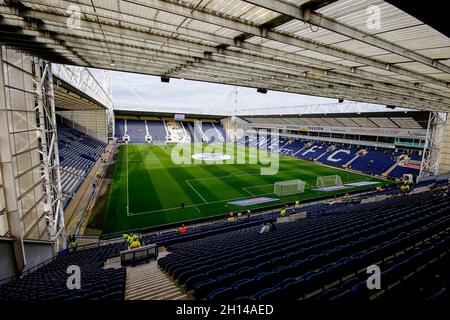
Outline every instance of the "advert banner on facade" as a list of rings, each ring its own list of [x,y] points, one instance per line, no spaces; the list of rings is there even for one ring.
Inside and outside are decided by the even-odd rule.
[[[284,128],[292,130],[317,132],[332,133],[348,134],[359,135],[379,136],[396,137],[421,138],[426,138],[426,129],[411,129],[389,128],[379,128],[357,127],[345,127],[323,126],[302,126],[288,125]]]

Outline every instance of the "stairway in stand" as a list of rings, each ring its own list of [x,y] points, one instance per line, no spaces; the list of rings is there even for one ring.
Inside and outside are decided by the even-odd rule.
[[[125,295],[125,300],[187,300],[189,299],[185,293],[174,283],[172,279],[163,272],[158,266],[156,261],[150,261],[152,262],[132,267],[127,267],[127,275]]]

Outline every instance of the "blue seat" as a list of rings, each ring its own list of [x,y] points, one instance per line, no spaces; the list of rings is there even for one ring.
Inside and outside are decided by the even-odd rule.
[[[282,288],[284,288],[287,284],[292,283],[298,281],[296,278],[286,278],[282,280],[277,284],[277,287]]]
[[[223,301],[232,299],[235,292],[232,288],[227,288],[220,288],[214,291],[208,295],[206,299],[209,300],[216,300]]]
[[[304,295],[305,283],[305,279],[301,279],[287,284],[281,289],[283,290],[285,295],[288,297],[292,299],[297,299],[303,296]]]
[[[280,277],[278,273],[274,272],[264,272],[254,277],[255,281],[256,289],[260,289],[264,288],[273,287],[278,283],[280,282]]]
[[[353,277],[344,281],[340,284],[340,290],[342,291],[346,291],[344,290],[350,289],[355,285],[359,283],[360,283],[361,280],[357,277]]]
[[[242,279],[232,285],[232,287],[236,292],[240,292],[238,293],[244,295],[249,295],[255,291],[255,280],[251,279]]]
[[[354,295],[354,293],[351,289],[347,289],[349,290],[346,290],[337,294],[337,295],[330,297],[329,296],[329,301],[334,302],[341,302],[350,300]]]
[[[253,297],[256,300],[267,300],[274,301],[279,300],[282,296],[282,290],[279,288],[266,288],[256,293]]]
[[[332,297],[336,296],[339,292],[340,291],[336,288],[329,288],[318,295],[315,299],[315,300],[320,301],[327,301],[331,299]]]
[[[193,289],[194,289],[197,284],[205,280],[209,279],[211,279],[206,276],[208,275],[202,274],[196,274],[186,279],[184,283],[186,293],[187,292]],[[182,280],[180,278],[180,284]]]
[[[445,288],[443,288],[436,293],[430,296],[425,299],[426,301],[430,301],[434,302],[439,301],[445,302],[443,301],[449,301],[450,296],[448,290]]]
[[[123,300],[124,296],[123,292],[113,292],[103,296],[102,299],[107,300]]]
[[[282,266],[277,268],[273,271],[279,275],[280,279],[288,277],[294,275],[294,272],[295,270],[293,266]]]
[[[194,291],[194,296],[196,299],[200,299],[204,297],[207,293],[212,292],[214,288],[218,288],[216,286],[216,280],[210,279],[206,279],[208,280],[205,280],[196,284],[193,289]]]

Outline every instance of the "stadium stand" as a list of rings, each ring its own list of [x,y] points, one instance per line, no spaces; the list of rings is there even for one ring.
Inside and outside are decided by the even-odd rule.
[[[328,165],[339,167],[349,167],[354,170],[373,175],[387,175],[395,178],[399,178],[406,174],[418,175],[420,171],[420,163],[422,156],[415,154],[410,156],[416,166],[406,166],[401,164],[400,157],[406,155],[406,152],[383,149],[384,148],[365,147],[339,143],[319,143],[311,140],[301,139],[295,139],[281,136],[278,143],[279,153],[283,155],[296,157],[304,160],[315,161]],[[253,134],[248,137],[241,138],[237,143],[251,147],[258,147],[263,146],[267,138],[262,137],[258,134]],[[267,146],[273,145],[268,142]]]
[[[447,298],[450,275],[447,265],[450,252],[450,217],[446,214],[450,208],[450,196],[439,191],[427,191],[404,196],[395,196],[386,200],[361,204],[344,202],[333,205],[319,204],[304,207],[300,210],[308,213],[306,218],[292,222],[278,223],[275,231],[263,234],[259,232],[262,223],[276,221],[280,213],[244,218],[234,222],[222,222],[191,229],[184,236],[176,232],[143,236],[142,242],[165,246],[169,254],[158,260],[157,264],[192,298],[212,300],[278,300],[301,299],[323,301],[359,301],[371,299],[390,300],[406,293],[413,299],[434,301]],[[125,298],[126,272],[124,268],[105,268],[105,260],[119,256],[127,247],[123,241],[91,247],[80,248],[75,252],[63,252],[33,272],[26,273],[22,278],[0,286],[0,300],[121,300]],[[375,263],[381,267],[385,290],[370,292],[366,286],[366,267]],[[83,289],[70,291],[66,286],[67,276],[66,270],[69,265],[79,265],[82,271]],[[399,190],[392,187],[382,193],[387,195]],[[365,197],[383,194],[376,192]]]
[[[80,302],[60,312],[55,309],[66,301],[114,300],[114,306],[127,317],[137,317],[137,304],[122,306],[121,300],[198,300],[194,303],[155,304],[155,308],[145,306],[145,315],[214,317],[218,313],[239,316],[249,314],[282,319],[281,310],[298,318],[310,302],[376,302],[360,313],[352,306],[344,308],[345,318],[353,314],[365,318],[380,309],[386,317],[393,313],[378,307],[377,302],[394,302],[403,319],[420,302],[450,302],[450,32],[446,11],[428,1],[368,0],[243,0],[223,1],[181,0],[123,1],[34,1],[11,0],[0,3],[0,303],[5,315],[32,312],[34,317],[45,308],[17,308],[17,302],[49,301],[45,315],[91,313]],[[371,267],[380,278],[381,288],[370,289]],[[335,309],[315,307],[312,314],[317,317],[321,311]],[[306,301],[295,311],[293,300]],[[397,302],[407,300],[406,308]]]
[[[123,119],[115,119],[115,136],[120,139],[124,139],[123,138],[125,134],[125,120]]]
[[[320,161],[325,164],[338,167],[341,167],[346,164],[355,157],[356,153],[362,148],[359,148],[354,146],[350,146],[342,145],[340,146],[336,146],[336,148],[331,151],[327,153],[322,157]]]
[[[217,130],[221,136],[224,140],[227,138],[227,135],[223,127],[220,123],[213,123],[213,125]]]
[[[116,118],[115,127],[115,137],[118,139],[123,139],[125,135],[129,137],[129,143],[134,143],[138,144],[143,143],[147,143],[146,136],[147,133],[146,126],[148,130],[148,134],[152,137],[152,142],[176,142],[203,141],[203,134],[207,138],[209,142],[224,142],[225,132],[221,124],[208,121],[201,122],[183,121],[148,120],[124,119]]]
[[[192,143],[193,142],[201,142],[202,140],[202,134],[195,124],[195,122],[185,122],[184,125],[187,131],[190,135]]]
[[[156,120],[147,120],[147,125],[148,129],[153,141],[156,142],[166,142],[167,138],[167,132],[165,128],[165,125],[163,120],[160,121]]]
[[[63,124],[58,125],[59,141],[58,143],[60,152],[61,176],[62,189],[64,194],[64,206],[68,206],[67,205],[82,183],[85,177],[98,159],[106,146],[106,143],[101,142],[94,138],[84,134],[73,128],[71,128]]]
[[[127,123],[127,134],[130,138],[130,142],[133,143],[145,143],[147,142],[145,138],[146,134],[146,131],[145,122],[141,120],[132,120],[128,119],[130,120],[125,120]]]
[[[430,264],[429,268],[422,269],[388,292],[385,297],[381,298],[384,300],[392,300],[399,296],[413,303],[423,301],[447,301],[450,297],[450,274],[447,267],[450,265],[450,255],[447,254],[442,258]],[[415,258],[409,258],[412,260]]]
[[[379,203],[327,209],[315,219],[306,219],[291,223],[279,224],[276,231],[260,235],[257,227],[248,228],[207,237],[201,239],[169,246],[171,254],[159,260],[159,266],[188,291],[191,291],[196,298],[219,299],[254,299],[259,300],[285,297],[290,299],[309,298],[311,293],[320,292],[328,284],[337,283],[332,290],[324,291],[320,299],[368,299],[369,292],[358,277],[367,265],[380,261],[391,267],[385,269],[387,283],[400,281],[405,269],[411,272],[428,259],[433,259],[448,251],[450,218],[445,214],[450,206],[449,198],[437,193],[428,192],[401,198],[396,198]],[[352,275],[352,282],[344,279]],[[432,236],[432,241],[423,241]]]
[[[268,215],[266,216],[260,216],[252,218],[245,218],[232,222],[215,223],[211,225],[207,225],[189,229],[186,233],[182,235],[177,231],[168,232],[158,235],[154,235],[144,236],[143,239],[146,242],[159,244],[157,246],[166,246],[181,242],[184,242],[207,236],[242,228],[254,226],[266,222],[274,221],[274,215]]]
[[[126,268],[112,269],[114,268],[103,269],[104,262],[109,258],[119,255],[120,251],[126,248],[125,243],[119,243],[80,250],[56,257],[44,266],[18,280],[13,281],[0,287],[0,300],[20,300],[24,301],[35,300],[62,300],[66,301],[73,300],[123,300],[125,290],[126,272]],[[67,268],[71,265],[75,265],[80,267],[81,281],[82,285],[80,290],[70,290],[67,286]]]
[[[181,122],[175,121],[166,121],[166,125],[168,133],[167,142],[172,142],[176,143],[181,142],[190,142],[190,138],[185,131]]]
[[[209,142],[218,142],[223,141],[223,137],[221,133],[217,130],[215,125],[211,122],[202,122],[202,129],[204,133],[207,137]]]

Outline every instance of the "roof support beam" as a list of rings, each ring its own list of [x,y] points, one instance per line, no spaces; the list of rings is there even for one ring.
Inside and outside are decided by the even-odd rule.
[[[290,88],[286,90],[285,86],[265,83],[258,81],[254,81],[240,79],[241,81],[235,78],[226,77],[216,78],[212,77],[211,74],[203,75],[203,72],[199,73],[195,70],[191,72],[185,70],[181,73],[173,76],[175,78],[183,78],[187,80],[192,80],[204,82],[213,83],[232,85],[237,85],[250,88],[263,87],[267,88],[269,90],[302,94],[312,95],[330,98],[334,96],[324,94],[324,91],[310,88],[306,89],[294,88],[288,87]],[[156,69],[156,71],[152,68],[144,66],[135,65],[130,72],[135,72],[135,73],[159,76],[160,72]],[[348,100],[380,104],[384,102],[373,97],[363,97],[359,95],[354,97],[347,97]],[[118,63],[112,68],[108,63],[104,62],[98,65],[99,68],[121,71],[121,67]],[[436,111],[448,111],[448,108],[438,107],[429,104],[426,109]],[[338,99],[342,97],[340,93],[336,91],[334,98]],[[411,109],[423,110],[423,107],[410,106]]]
[[[450,74],[450,67],[437,61],[407,49],[385,40],[339,22],[331,19],[323,15],[313,12],[308,9],[305,10],[298,6],[283,0],[242,0],[245,2],[253,4],[270,10],[326,29],[373,46],[405,57],[414,61],[419,62],[428,66],[442,71]]]
[[[216,75],[233,84],[277,88],[277,90],[356,100],[399,105],[426,109],[430,104],[437,108],[449,108],[450,91],[427,87],[436,81],[441,81],[424,73],[420,73],[393,65],[388,66],[415,73],[423,78],[424,84],[392,78],[403,74],[390,68],[386,76],[342,64],[309,57],[300,50],[295,53],[273,48],[265,44],[261,45],[234,39],[236,32],[228,37],[201,30],[203,23],[191,23],[190,18],[236,31],[258,37],[263,37],[300,48],[306,48],[316,52],[329,49],[332,54],[348,54],[357,60],[361,58],[358,54],[318,43],[310,39],[301,38],[285,33],[271,30],[271,23],[284,20],[284,16],[259,25],[251,22],[200,7],[193,9],[189,3],[172,0],[161,1],[121,0],[134,10],[112,12],[105,5],[94,12],[92,6],[74,1],[61,1],[59,5],[49,0],[30,0],[21,2],[39,4],[15,12],[12,7],[0,6],[0,12],[13,20],[13,25],[27,32],[26,37],[33,37],[33,45],[41,46],[67,58],[81,57],[87,61],[76,61],[80,65],[91,64],[96,67],[111,69],[112,58],[120,70],[159,75],[180,76],[203,81]],[[64,7],[68,2],[82,6],[81,30],[72,30],[66,26],[68,15]],[[160,7],[165,11],[186,18],[187,23],[178,28],[176,22],[162,21],[157,11]],[[149,17],[137,16],[142,8],[153,13]],[[261,74],[260,78],[250,84],[253,74]],[[364,56],[372,62],[379,62],[386,66],[385,62]],[[101,23],[102,33],[97,31]],[[39,50],[30,46],[29,50]]]
[[[224,70],[228,70],[232,67],[238,70],[248,69],[249,74],[255,74],[262,71],[265,73],[279,76],[282,74],[287,77],[284,81],[288,82],[297,79],[310,82],[319,85],[352,88],[359,90],[365,90],[369,89],[373,92],[387,96],[405,96],[435,103],[450,103],[449,99],[427,94],[424,95],[411,89],[407,89],[399,91],[394,87],[386,85],[382,89],[354,81],[350,83],[345,83],[341,80],[337,79],[331,81],[325,77],[298,70],[282,68],[268,64],[263,64],[264,58],[260,61],[246,60],[247,57],[243,54],[242,60],[234,59],[217,54],[211,54],[207,59],[211,61],[223,65]],[[148,65],[164,61],[169,71],[164,72],[163,74],[170,76],[170,71],[177,72],[185,65],[189,65],[193,63],[201,61],[205,57],[186,57],[180,56],[178,59],[175,55],[171,55],[168,59],[164,58],[169,54],[161,53],[155,56],[146,57],[142,57],[140,49],[136,48],[135,54],[130,55],[125,48],[115,44],[110,44],[109,48],[114,55],[122,57],[119,60],[125,61],[124,58],[131,64],[135,62],[139,59],[143,64],[146,59]],[[91,61],[97,61],[99,57],[103,56],[102,45],[96,48],[96,42],[86,43],[86,39],[76,39],[72,44],[75,51],[84,56],[89,56]],[[178,66],[174,67],[172,62],[176,62]],[[109,58],[105,54],[105,59]],[[95,55],[91,54],[96,51]],[[68,44],[72,41],[67,41]]]
[[[286,88],[302,85],[308,86],[312,88],[322,88],[323,91],[336,92],[345,97],[348,97],[355,94],[356,90],[351,87],[344,84],[325,84],[309,79],[302,79],[302,77],[288,77],[284,74],[281,74],[274,76],[262,69],[256,69],[249,67],[242,66],[236,67],[232,65],[212,64],[206,60],[203,64],[199,62],[185,66],[186,70],[189,67],[196,67],[196,69],[191,71],[194,73],[199,71],[200,68],[206,69],[211,73],[222,76],[238,76],[237,79],[250,75],[250,79],[256,80],[260,79],[266,82],[274,82],[278,83]],[[378,99],[388,99],[402,105],[407,106],[416,105],[414,106],[422,107],[428,104],[434,104],[437,106],[445,107],[445,105],[439,102],[423,100],[413,99],[407,95],[402,95],[396,96],[386,93],[385,95],[370,88],[358,88],[358,94],[362,97],[370,97]],[[222,71],[226,70],[230,72]]]
[[[299,87],[302,91],[299,93],[304,93],[328,96],[332,95],[337,98],[342,98],[360,101],[367,101],[375,103],[396,104],[421,109],[425,106],[434,105],[438,107],[446,108],[442,104],[430,102],[419,103],[418,99],[411,99],[407,96],[401,97],[390,97],[389,95],[377,94],[370,90],[362,90],[358,93],[343,86],[339,87],[312,84],[305,81],[301,81],[293,79],[286,79],[282,77],[274,77],[270,74],[257,71],[249,72],[246,70],[235,69],[231,66],[216,65],[206,64],[206,59],[205,62],[185,65],[183,69],[178,70],[173,73],[172,77],[183,78],[204,81],[223,80],[228,79],[229,83],[235,85],[243,85],[251,87],[256,87],[258,86],[275,88],[276,84],[276,90],[298,92]],[[133,69],[148,74],[154,72],[161,75],[161,67],[163,71],[165,67],[156,64],[149,68],[145,62],[133,61]],[[120,66],[121,60],[115,65]],[[125,60],[124,64],[129,64]]]
[[[170,40],[170,44],[167,44],[161,49],[161,43],[165,43],[169,42],[167,38],[149,33],[144,33],[132,30],[130,34],[121,38],[122,43],[114,40],[108,41],[108,46],[103,42],[103,38],[98,34],[93,33],[82,30],[78,30],[75,37],[71,36],[70,32],[66,28],[47,25],[41,28],[48,29],[59,34],[58,39],[62,39],[67,46],[70,46],[72,51],[76,51],[76,48],[88,46],[87,41],[92,41],[91,47],[95,50],[95,46],[100,50],[103,46],[103,51],[109,51],[115,55],[121,55],[121,52],[126,53],[131,50],[141,57],[142,53],[138,50],[148,50],[149,44],[152,50],[159,56],[158,50],[169,50],[173,44],[175,45],[179,53],[186,54],[186,57],[177,60],[173,54],[172,57],[176,63],[182,65],[196,57],[197,58],[203,59],[205,52],[210,52],[214,56],[219,55],[222,59],[226,59],[230,61],[230,57],[248,63],[258,62],[264,65],[268,68],[274,65],[278,68],[283,68],[283,71],[293,74],[306,73],[305,77],[326,82],[324,83],[333,82],[342,83],[343,80],[348,81],[357,86],[368,86],[378,90],[402,94],[407,93],[412,97],[416,96],[419,98],[431,99],[441,102],[450,97],[443,97],[436,94],[422,93],[418,90],[411,90],[411,84],[402,88],[383,82],[378,81],[364,80],[335,72],[317,69],[306,66],[302,66],[296,65],[291,62],[285,62],[251,54],[251,61],[248,54],[231,50],[192,43],[177,39]],[[121,31],[118,28],[108,25],[103,27],[107,35],[111,32],[111,34]],[[48,14],[40,14],[36,15],[41,18],[50,18]],[[173,68],[169,68],[163,74],[169,75]],[[144,43],[137,41],[138,38],[143,39],[148,41]],[[191,50],[185,50],[190,47],[198,52]],[[126,47],[123,42],[130,44]],[[180,66],[173,69],[178,71]],[[108,40],[113,38],[108,36]],[[59,17],[54,20],[58,21]],[[28,16],[27,12],[24,16]],[[192,56],[190,59],[188,55]]]
[[[377,104],[386,104],[386,99],[382,98],[375,98],[372,96],[361,95],[353,96],[349,96],[341,91],[335,90],[327,92],[321,89],[310,86],[303,86],[289,87],[287,90],[283,83],[272,83],[268,85],[267,82],[253,79],[241,78],[231,75],[212,78],[196,69],[193,73],[196,76],[193,78],[191,73],[185,71],[176,75],[180,78],[219,83],[223,83],[232,85],[236,85],[253,88],[258,87],[263,87],[269,90],[273,90],[283,92],[293,92],[297,93],[331,98],[334,94],[334,98],[339,99],[339,98],[348,97],[347,99],[354,101],[374,103]],[[423,106],[412,105],[408,108],[423,110]],[[438,107],[432,107],[438,110],[443,110]],[[400,105],[401,101],[398,102]]]
[[[293,64],[292,67],[298,69],[300,64],[305,71],[318,72],[322,78],[330,78],[335,77],[340,80],[354,81],[358,81],[375,87],[379,85],[384,86],[392,86],[390,83],[401,86],[408,89],[412,87],[417,91],[423,91],[437,95],[441,95],[450,97],[450,93],[446,94],[445,92],[432,89],[419,84],[393,78],[386,77],[381,81],[375,81],[381,78],[379,74],[369,72],[333,63],[294,54],[262,46],[244,42],[240,42],[236,43],[235,40],[189,29],[185,29],[181,28],[177,30],[175,25],[155,21],[150,28],[164,31],[175,32],[191,37],[193,36],[201,39],[225,44],[227,46],[232,46],[252,51],[249,53],[240,53],[233,50],[224,49],[223,54],[228,55],[235,56],[239,54],[247,59],[252,55],[252,60],[257,59],[264,59],[277,64],[281,62],[274,62],[272,57],[266,57],[262,58],[254,55],[258,53],[281,57],[287,59]],[[21,14],[26,18],[30,17],[42,19],[51,22],[56,22],[60,23],[65,27],[58,27],[51,25],[45,25],[41,27],[52,31],[74,36],[66,26],[67,17],[28,10]],[[103,28],[112,34],[117,33],[126,33],[127,37],[132,36],[141,39],[148,39],[148,34],[134,29],[130,31],[122,24],[120,28],[104,22]],[[98,25],[98,22],[83,20],[82,25],[95,30]],[[177,39],[170,39],[171,44],[179,44],[186,47],[193,45],[189,42],[182,42]],[[339,72],[331,70],[318,68],[317,65],[321,67],[339,69]],[[213,51],[216,49],[211,47],[207,48],[203,47],[198,49],[203,50]],[[84,32],[81,30],[77,30],[75,35],[78,36]],[[169,43],[169,39],[165,38],[164,43]],[[91,35],[94,32],[85,32],[85,34]],[[117,24],[120,25],[120,21],[116,20]],[[168,29],[162,28],[164,24]],[[110,18],[105,16],[101,18]]]
[[[178,15],[211,24],[234,30],[286,44],[347,60],[380,69],[389,71],[441,86],[448,88],[448,83],[427,75],[421,74],[405,68],[396,66],[382,61],[334,47],[329,45],[322,44],[312,40],[300,37],[294,37],[283,33],[265,29],[261,29],[260,27],[243,20],[237,19],[233,19],[223,16],[216,12],[210,12],[202,8],[193,9],[192,5],[174,0],[154,0],[150,3],[139,0],[125,0],[123,1],[147,8],[151,8]]]

